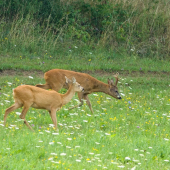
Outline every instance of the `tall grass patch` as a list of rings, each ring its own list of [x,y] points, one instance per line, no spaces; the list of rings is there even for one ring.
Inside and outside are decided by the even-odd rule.
[[[1,18],[0,23],[0,31],[2,32],[0,40],[1,42],[0,48],[3,53],[18,54],[24,54],[24,55],[36,53],[42,56],[49,50],[54,55],[65,54],[65,48],[68,48],[73,45],[77,46],[78,45],[82,47],[82,49],[102,49],[114,51],[114,52],[134,56],[147,57],[161,59],[169,59],[169,12],[168,14],[169,5],[168,0],[151,1],[147,0],[141,2],[140,0],[134,1],[119,0],[117,1],[93,1],[95,2],[81,0],[73,1],[51,1],[47,0],[43,1],[22,1],[18,0],[15,2],[12,0],[8,1],[4,1],[0,4],[1,10],[0,14]],[[79,51],[81,54],[82,50]]]

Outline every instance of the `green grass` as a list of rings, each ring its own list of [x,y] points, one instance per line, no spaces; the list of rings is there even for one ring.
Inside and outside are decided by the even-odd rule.
[[[53,10],[62,8],[56,2],[51,6],[41,16],[41,11],[46,8],[49,1],[44,1],[40,4],[33,1],[28,2],[18,0],[17,3],[1,3],[2,8],[0,23],[0,52],[0,122],[0,169],[6,170],[51,169],[81,170],[126,169],[164,169],[169,169],[170,165],[170,94],[169,39],[169,12],[168,0],[153,2],[146,0],[142,4],[140,0],[128,3],[113,1],[100,5],[103,1],[93,4],[89,1],[85,4],[80,0],[77,7],[71,2],[63,5],[65,10]],[[77,105],[77,96],[74,96],[70,103],[64,106],[57,113],[59,132],[57,132],[51,127],[52,121],[47,111],[30,108],[26,117],[35,132],[31,132],[23,123],[18,116],[21,108],[8,115],[6,127],[3,127],[4,110],[13,104],[12,89],[22,84],[29,84],[33,85],[45,82],[43,78],[43,73],[54,68],[58,68],[86,72],[104,82],[113,77],[113,73],[119,72],[121,79],[118,85],[123,100],[117,100],[103,93],[97,93],[89,95],[94,112],[93,116],[85,103],[81,108],[76,108],[72,110],[66,110],[72,105]],[[61,89],[61,94],[67,91]],[[96,32],[103,27],[102,31]]]
[[[59,132],[56,132],[50,125],[52,122],[47,111],[43,110],[30,109],[26,117],[35,132],[31,132],[20,120],[16,112],[21,112],[21,108],[8,115],[6,127],[0,126],[1,135],[0,136],[1,143],[0,160],[0,169],[65,169],[114,169],[130,169],[134,167],[137,169],[169,169],[170,165],[170,144],[169,146],[170,132],[169,128],[170,122],[170,111],[169,76],[158,74],[148,74],[137,75],[129,74],[128,76],[122,73],[120,82],[118,85],[123,98],[122,100],[117,100],[109,96],[102,93],[91,94],[90,98],[94,112],[92,116],[89,109],[84,103],[83,107],[71,110],[67,110],[68,106],[77,104],[77,95],[65,106],[57,113]],[[3,117],[5,109],[13,104],[12,89],[21,84],[31,84],[44,83],[43,79],[35,74],[31,80],[28,76],[17,75],[13,76],[1,76],[0,79],[1,92],[0,97],[0,125],[3,124]],[[106,83],[108,75],[103,76],[93,73],[94,76]],[[64,93],[63,89],[61,92]]]
[[[50,53],[45,55],[45,57],[40,55],[40,56],[36,55],[31,56],[31,55],[26,56],[20,55],[5,55],[0,57],[0,69],[3,70],[11,69],[14,70],[40,70],[44,72],[55,68],[67,69],[81,71],[93,71],[100,70],[108,72],[119,71],[129,71],[127,72],[138,71],[145,72],[145,73],[149,71],[154,72],[154,71],[159,72],[170,72],[170,69],[168,60],[159,60],[146,58],[142,58],[125,55],[125,56],[118,54],[114,54],[104,51],[104,50],[101,52],[98,50],[91,54],[90,52],[84,53],[83,54],[82,49],[78,50],[79,49],[74,49],[75,50],[74,52],[65,54],[65,53],[58,54],[57,52],[53,57]]]

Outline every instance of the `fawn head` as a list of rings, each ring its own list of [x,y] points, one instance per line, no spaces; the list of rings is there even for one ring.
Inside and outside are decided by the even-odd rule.
[[[70,88],[71,84],[74,88],[75,92],[84,92],[84,88],[77,82],[76,81],[76,80],[73,76],[72,81],[65,76],[66,80],[66,85],[67,83]]]

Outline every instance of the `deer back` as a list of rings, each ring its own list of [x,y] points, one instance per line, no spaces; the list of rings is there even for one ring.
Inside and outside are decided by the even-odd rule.
[[[75,77],[76,81],[84,88],[84,91],[88,91],[92,89],[95,85],[94,80],[95,82],[95,78],[85,73],[81,73],[67,70],[58,69],[54,69],[45,73],[44,77],[46,82],[46,83],[50,85],[52,89],[59,89],[55,91],[59,91],[61,88],[65,88],[68,89],[69,87],[65,81],[65,76],[70,79],[72,79],[72,77]]]

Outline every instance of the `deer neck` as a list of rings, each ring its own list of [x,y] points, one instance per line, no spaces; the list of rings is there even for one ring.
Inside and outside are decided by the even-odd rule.
[[[109,92],[109,85],[98,80],[97,81],[92,91],[93,92],[102,92],[108,94]]]
[[[75,91],[73,89],[71,85],[68,90],[65,94],[62,94],[61,98],[62,96],[62,100],[63,104],[64,105],[71,101],[72,97],[75,95]]]

